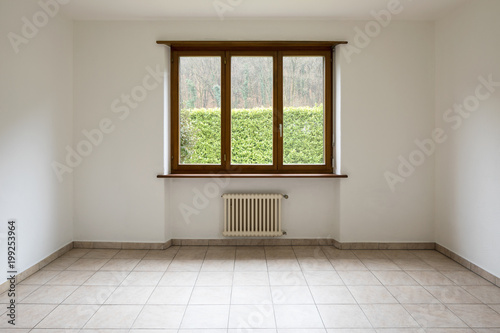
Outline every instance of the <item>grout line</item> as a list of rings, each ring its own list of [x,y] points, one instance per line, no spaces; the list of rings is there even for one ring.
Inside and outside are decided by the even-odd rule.
[[[266,246],[263,246],[264,250],[264,255],[266,267],[266,271],[268,282],[268,287],[270,294],[271,308],[272,306],[275,330],[278,331],[278,325],[276,315],[275,305],[276,305],[274,301],[273,292],[271,282],[270,273],[268,263],[268,255],[267,251]]]
[[[168,265],[160,278],[156,284],[153,288],[153,289],[143,305],[137,316],[132,323],[132,324],[128,330],[128,332],[131,332],[137,320],[143,312],[150,299],[154,293],[158,286],[161,280],[165,274],[173,259],[172,259]],[[145,256],[149,253],[149,250],[146,254],[138,263],[134,268],[134,269],[143,261]],[[126,279],[133,271],[133,269],[121,283],[120,287]]]
[[[179,326],[177,329],[179,331],[181,328],[183,322],[189,305],[196,286],[197,281],[198,281],[202,266],[206,256],[206,254],[208,251],[208,245],[206,250],[202,261],[202,264],[197,272],[197,276],[195,281],[192,287],[191,293],[187,303],[186,304],[184,311],[184,312],[180,321]],[[178,250],[176,253],[176,254],[172,260],[172,262],[174,261],[180,251],[180,246]]]
[[[227,321],[226,330],[227,332],[230,328],[229,329],[231,315],[232,305],[232,296],[234,284],[235,263],[236,261],[236,247],[234,247],[234,254],[233,267],[231,281],[230,293],[229,302],[229,308]],[[204,264],[203,262],[202,266],[203,268],[203,264]],[[210,245],[209,248],[210,250]]]
[[[376,330],[375,326],[374,326],[369,317],[368,317],[356,298],[354,296],[349,288],[349,287],[342,277],[340,273],[338,273],[339,276],[345,287],[353,299],[356,303],[356,304],[363,314],[367,320],[373,330]],[[354,255],[362,264],[368,271],[370,271],[352,250],[349,250],[350,252],[354,254]]]
[[[79,287],[78,285],[76,289],[67,296],[60,302],[56,304],[56,306],[32,327],[30,331],[34,329],[46,318],[60,306],[63,305],[63,302],[76,291]],[[61,271],[52,278],[45,282],[43,285],[44,287],[49,282],[56,278],[58,276],[62,274],[62,272],[68,271],[67,268],[69,268],[71,265],[65,269]],[[94,274],[93,274],[86,279],[82,284],[82,285],[96,273],[94,271]],[[77,262],[80,258],[81,260],[83,256],[78,258],[79,259],[74,262]],[[55,287],[61,285],[53,285]],[[29,303],[23,303],[26,304],[31,304]],[[37,303],[35,304],[39,304],[41,303]],[[91,319],[93,316],[92,314]],[[51,285],[47,285],[50,286],[52,286]],[[54,304],[53,302],[52,305]]]
[[[408,272],[432,272],[437,273],[450,280],[451,284],[446,286],[456,287],[460,288],[472,297],[475,297],[480,303],[470,303],[470,305],[485,305],[490,309],[496,313],[500,312],[492,308],[491,304],[485,303],[473,295],[460,285],[446,276],[442,271],[463,271],[461,270],[441,270],[437,269],[433,266],[428,270],[404,270],[393,260],[398,259],[387,256],[385,252],[382,252],[390,262],[397,266],[400,270],[369,269],[362,260],[370,259],[372,258],[360,258],[359,255],[353,252],[355,256],[367,269],[361,272],[370,272],[381,284],[388,293],[392,295],[397,303],[365,303],[374,305],[381,304],[399,304],[422,329],[431,329],[434,327],[423,327],[406,308],[405,305],[412,305],[429,306],[434,304],[443,306],[461,321],[466,327],[471,328],[468,324],[452,311],[450,307],[456,303],[444,303],[439,299],[429,292],[429,288],[437,285],[424,285],[412,277]],[[396,272],[402,272],[406,274],[415,281],[416,285],[422,288],[438,301],[435,303],[401,303],[389,290],[388,286],[407,286],[403,284],[391,285],[384,284],[378,276],[374,274],[375,271]],[[24,303],[32,305],[56,305],[53,309],[32,327],[30,331],[34,329],[42,321],[61,305],[97,306],[97,309],[91,317],[85,322],[81,328],[76,328],[79,332],[84,331],[85,326],[95,315],[99,310],[114,293],[120,287],[127,287],[122,284],[127,278],[142,261],[146,260],[145,257],[149,251],[139,260],[118,285],[114,286],[113,290],[102,304],[62,304],[72,295],[98,272],[111,272],[101,270],[111,259],[138,259],[136,258],[114,258],[120,251],[110,258],[89,258],[77,257],[77,261],[80,259],[108,259],[98,270],[93,272],[86,280],[79,285],[49,285],[48,283],[54,280],[64,272],[85,272],[81,271],[68,270],[71,265],[58,272],[52,277],[40,285],[33,285],[37,287],[23,298],[23,300],[43,286],[57,287],[60,286],[76,286],[78,287],[65,297],[62,301],[57,304],[45,303]],[[300,270],[292,272],[300,273],[304,278],[310,294],[313,299],[314,303],[323,325],[323,329],[327,329],[321,316],[318,306],[323,304],[317,304],[311,291],[311,286],[304,273],[307,272],[314,272],[314,270],[305,270],[301,263],[301,259],[310,259],[308,256],[297,255],[300,246],[285,246],[286,249],[291,248],[294,257],[299,266]],[[133,331],[133,326],[143,311],[149,300],[152,296],[154,292],[158,287],[162,279],[168,271],[169,266],[179,254],[181,247],[178,247],[176,252],[162,275],[153,288],[153,290],[137,315],[128,331],[129,332]],[[264,253],[266,265],[266,271],[269,289],[271,294],[271,299],[276,331],[278,330],[276,318],[275,306],[272,291],[272,287],[270,279],[270,273],[267,261],[272,259],[268,256],[271,252],[272,247],[268,247],[268,251],[264,246]],[[180,322],[178,331],[183,321],[194,291],[195,286],[198,281],[204,264],[207,259],[207,255],[211,246],[207,246],[195,281],[187,304],[184,309],[184,313]],[[337,270],[333,266],[333,270],[320,270],[320,272],[334,272],[338,275],[344,286],[348,291],[372,327],[375,328],[366,314],[361,307],[361,305],[354,296]],[[237,259],[236,256],[237,248],[235,248],[232,276],[231,289],[231,293],[229,301],[229,311],[226,331],[229,330],[229,321],[231,313],[232,300],[232,296],[234,285],[235,268]],[[427,264],[433,261],[433,256],[417,256],[419,260]],[[320,252],[323,254],[331,265],[331,260],[325,252],[325,247],[317,246]],[[312,259],[322,259],[317,257],[316,252],[314,252]],[[285,259],[294,259],[288,256],[285,258],[278,258],[278,260]],[[469,305],[469,303],[457,303],[455,304]],[[357,271],[359,270],[346,270],[349,272]],[[451,258],[447,257],[446,260],[450,260],[454,262]],[[275,271],[278,273],[287,271]],[[441,267],[439,264],[435,267]],[[384,251],[382,250],[374,250],[377,251]],[[123,304],[115,304],[118,305],[125,305]],[[434,250],[437,253],[441,253]],[[288,286],[286,284],[282,286]]]
[[[299,263],[300,268],[301,270],[300,271],[302,275],[303,276],[310,295],[313,300],[315,308],[316,308],[317,312],[323,326],[323,328],[326,332],[327,328],[324,321],[320,311],[318,305],[310,288],[309,283],[306,278],[304,272],[302,265],[300,265],[300,262],[298,258],[294,248],[292,246],[292,249],[296,258]],[[333,265],[331,265],[330,261],[328,261],[334,271],[335,271]],[[320,247],[321,253],[322,253],[326,256],[321,248]],[[313,257],[315,256],[312,257],[315,259],[317,259]]]

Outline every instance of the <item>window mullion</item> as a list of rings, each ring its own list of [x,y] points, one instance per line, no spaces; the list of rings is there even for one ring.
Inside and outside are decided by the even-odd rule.
[[[224,51],[221,61],[222,63],[222,81],[224,84],[221,94],[221,98],[224,102],[224,105],[222,107],[222,112],[223,120],[221,127],[221,131],[223,139],[222,146],[222,165],[224,170],[229,170],[231,163],[231,101],[230,97],[231,91],[230,77],[231,73],[230,68],[231,68],[230,63],[231,59],[230,56],[230,52]]]
[[[274,163],[277,170],[281,170],[283,167],[283,137],[280,133],[280,129],[279,127],[283,128],[283,77],[282,62],[283,56],[281,51],[276,52],[276,59],[275,63],[276,67],[275,73],[277,78],[274,80],[275,106],[275,118],[276,120],[274,125],[275,141],[274,147],[276,159]]]

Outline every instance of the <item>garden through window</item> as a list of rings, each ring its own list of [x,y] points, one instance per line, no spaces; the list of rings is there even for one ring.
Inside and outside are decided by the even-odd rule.
[[[275,47],[270,43],[221,43],[200,44],[185,42],[189,44],[171,45],[171,147],[172,173],[202,173],[223,171],[235,173],[333,173],[333,99],[332,76],[333,48],[331,44],[305,44],[302,48],[300,43],[280,43]]]

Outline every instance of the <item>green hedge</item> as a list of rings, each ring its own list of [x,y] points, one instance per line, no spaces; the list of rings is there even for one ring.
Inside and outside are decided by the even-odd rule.
[[[284,158],[284,164],[323,164],[323,106],[313,107],[285,108],[283,116]],[[232,110],[232,164],[272,164],[272,146],[273,136],[272,121],[273,117],[271,109],[256,108],[252,109],[240,109]],[[188,164],[220,164],[220,151],[221,147],[220,128],[220,111],[216,109],[192,109],[181,111],[181,162]]]

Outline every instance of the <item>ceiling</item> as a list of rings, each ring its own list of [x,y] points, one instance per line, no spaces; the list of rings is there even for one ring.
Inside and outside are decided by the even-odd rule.
[[[396,20],[434,20],[439,18],[464,3],[472,0],[70,0],[62,9],[68,17],[77,20],[154,20],[177,19],[286,19],[354,19],[363,20],[372,19],[371,10],[379,11],[387,8],[389,2],[399,1],[403,11],[396,16]]]

